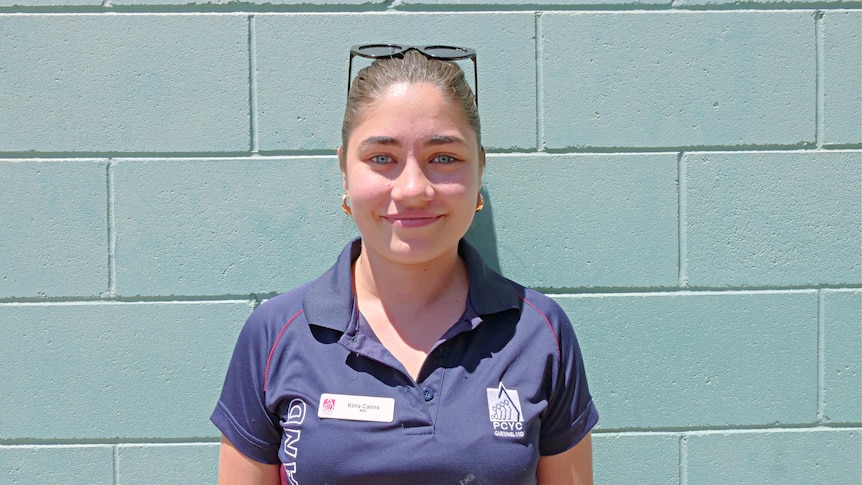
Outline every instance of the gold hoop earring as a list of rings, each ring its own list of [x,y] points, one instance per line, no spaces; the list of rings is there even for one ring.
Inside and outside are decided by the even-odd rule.
[[[481,191],[478,195],[477,199],[477,203],[476,207],[475,212],[478,212],[482,210],[484,206],[484,199],[481,193]]]
[[[348,215],[352,215],[352,210],[348,203],[347,204],[348,196],[345,192],[342,197],[341,208],[344,213]]]

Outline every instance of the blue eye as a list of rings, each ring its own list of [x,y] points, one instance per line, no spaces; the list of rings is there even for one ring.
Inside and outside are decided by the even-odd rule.
[[[443,154],[435,156],[432,160],[433,162],[438,163],[445,164],[449,164],[454,162],[458,160],[454,157],[450,155],[444,154]]]
[[[386,155],[377,155],[373,156],[369,159],[372,163],[379,164],[386,164],[392,162],[392,158],[390,156]]]

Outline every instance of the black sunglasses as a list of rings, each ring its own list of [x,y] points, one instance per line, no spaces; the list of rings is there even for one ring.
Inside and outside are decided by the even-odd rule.
[[[352,60],[356,56],[374,59],[383,59],[401,57],[409,50],[416,50],[428,58],[451,61],[467,59],[472,60],[474,67],[474,98],[478,107],[478,84],[476,50],[469,48],[438,45],[417,46],[386,43],[379,43],[375,44],[362,44],[351,46],[350,53],[347,88],[349,93],[352,74]]]

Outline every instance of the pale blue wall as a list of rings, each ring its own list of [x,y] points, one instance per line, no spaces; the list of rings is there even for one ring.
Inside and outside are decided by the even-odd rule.
[[[208,421],[237,332],[256,301],[304,282],[324,270],[354,229],[339,209],[340,179],[333,150],[339,143],[349,45],[367,41],[443,42],[474,47],[479,52],[480,103],[489,158],[485,180],[486,206],[470,235],[492,264],[509,276],[553,294],[569,313],[580,337],[601,419],[594,440],[597,484],[860,484],[862,475],[862,6],[859,1],[768,1],[556,0],[536,2],[497,0],[360,1],[0,0],[0,483],[177,484],[214,482],[218,433]]]

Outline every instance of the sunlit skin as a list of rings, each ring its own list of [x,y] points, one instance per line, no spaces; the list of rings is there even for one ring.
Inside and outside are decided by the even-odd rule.
[[[390,86],[385,93],[366,108],[349,137],[346,149],[338,151],[343,163],[344,188],[349,197],[353,216],[363,240],[363,254],[403,265],[432,265],[441,257],[450,260],[457,256],[457,244],[472,222],[481,181],[483,154],[475,133],[461,110],[434,85],[426,83],[401,83]]]

